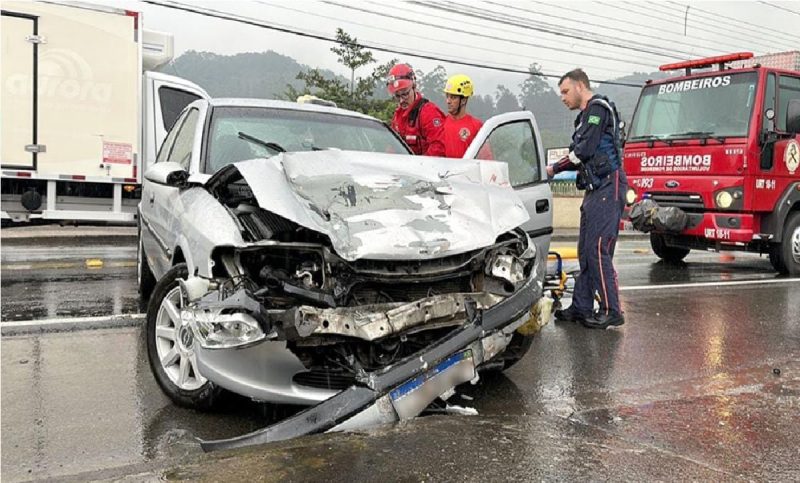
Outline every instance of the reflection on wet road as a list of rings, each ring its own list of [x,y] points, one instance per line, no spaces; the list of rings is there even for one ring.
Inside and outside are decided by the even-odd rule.
[[[7,321],[62,317],[82,317],[125,314],[141,312],[137,297],[135,258],[135,248],[125,247],[101,246],[90,250],[73,247],[65,248],[29,249],[18,247],[4,248],[2,255],[2,293],[4,301],[0,314],[0,319]],[[622,289],[646,285],[775,279],[776,275],[767,259],[753,254],[736,254],[734,261],[725,261],[716,253],[692,252],[685,263],[677,266],[661,262],[652,254],[647,241],[624,241],[618,246],[616,262]],[[87,268],[84,261],[90,258],[105,260],[103,267]],[[567,261],[566,269],[577,269],[577,263]],[[50,254],[50,259],[44,259],[46,253]]]

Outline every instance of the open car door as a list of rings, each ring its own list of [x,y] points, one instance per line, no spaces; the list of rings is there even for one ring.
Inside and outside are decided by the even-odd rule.
[[[543,145],[534,116],[530,111],[517,111],[498,115],[487,120],[477,134],[464,155],[464,159],[477,159],[507,162],[511,185],[520,197],[529,213],[530,219],[523,227],[537,246],[540,253],[547,253],[552,235],[552,193],[545,170],[546,164]]]

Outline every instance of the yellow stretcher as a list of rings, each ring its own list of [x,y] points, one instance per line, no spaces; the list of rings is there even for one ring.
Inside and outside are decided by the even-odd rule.
[[[560,300],[565,293],[571,293],[572,288],[568,288],[568,281],[574,276],[574,272],[567,272],[564,268],[563,259],[577,259],[577,249],[569,247],[557,247],[548,253],[548,262],[555,261],[556,265],[554,273],[546,272],[543,295],[538,302],[531,307],[529,320],[516,330],[523,335],[533,335],[549,322],[552,311],[561,307]]]

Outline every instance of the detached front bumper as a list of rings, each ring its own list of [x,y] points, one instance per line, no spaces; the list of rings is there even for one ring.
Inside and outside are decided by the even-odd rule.
[[[402,409],[392,402],[392,391],[406,391],[414,379],[424,375],[422,382],[436,379],[437,374],[430,374],[441,368],[441,364],[457,366],[459,372],[443,382],[437,381],[431,394],[431,400],[463,380],[471,362],[473,368],[490,359],[505,348],[514,331],[528,320],[532,306],[541,298],[543,287],[538,268],[534,269],[524,285],[505,300],[485,310],[478,309],[476,303],[467,301],[464,308],[468,322],[453,331],[446,337],[418,353],[386,368],[361,375],[358,379],[358,383],[319,404],[278,423],[248,434],[229,439],[202,442],[203,449],[208,451],[241,447],[284,440],[304,435],[332,430],[339,430],[365,423],[376,423],[392,421],[411,415],[422,403],[407,405]],[[395,398],[402,394],[395,392]]]

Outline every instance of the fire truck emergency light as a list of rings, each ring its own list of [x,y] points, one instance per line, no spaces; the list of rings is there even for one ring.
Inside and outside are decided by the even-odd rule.
[[[741,52],[737,53],[686,61],[676,63],[661,65],[659,68],[660,71],[670,71],[675,70],[708,67],[717,64],[723,65],[725,63],[734,61],[750,59],[755,55],[751,52]]]

